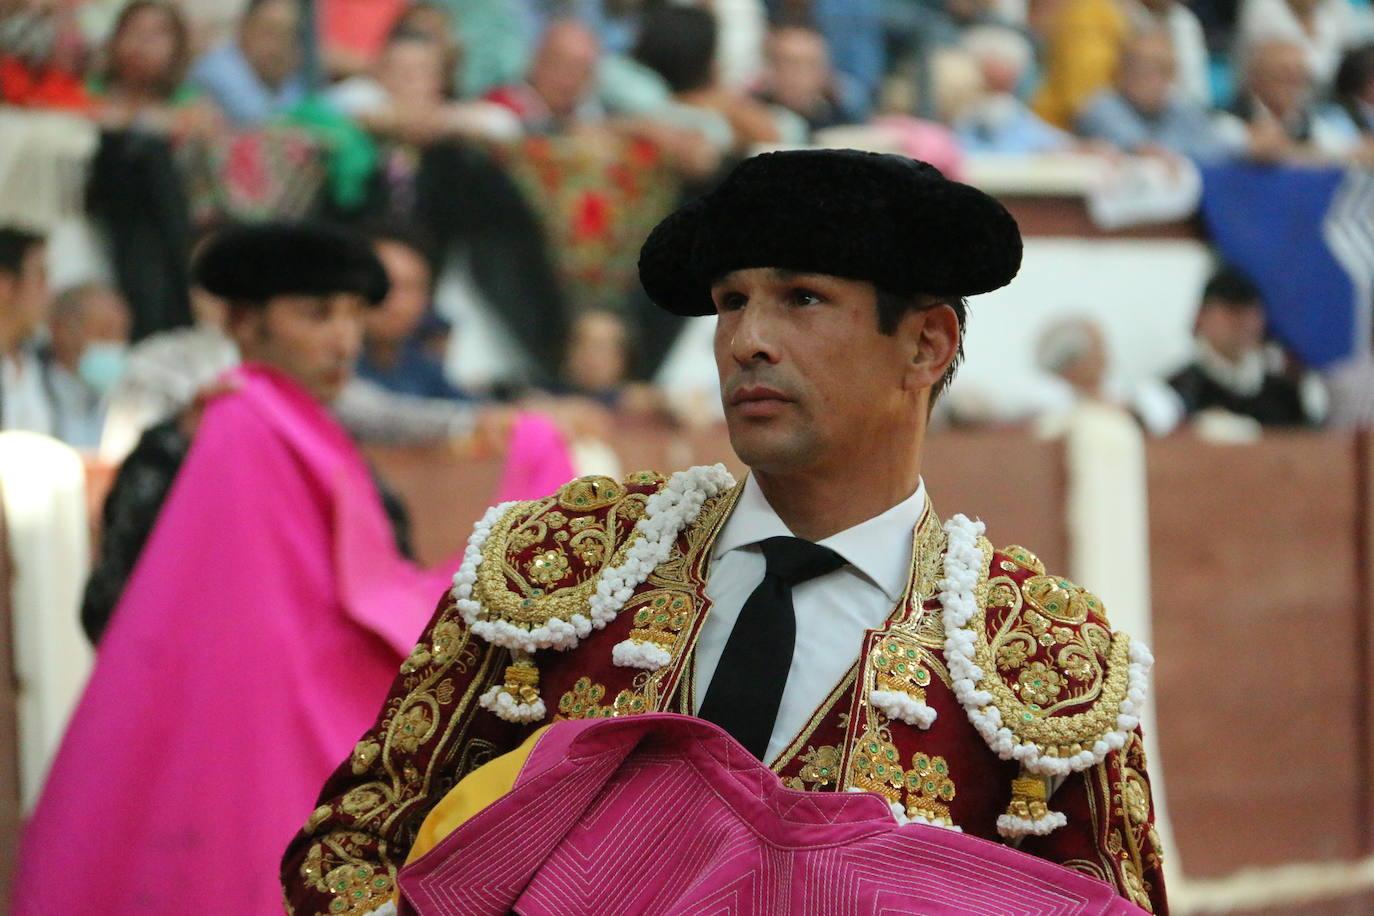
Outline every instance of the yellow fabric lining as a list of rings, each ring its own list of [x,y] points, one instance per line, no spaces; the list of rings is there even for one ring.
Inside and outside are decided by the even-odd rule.
[[[447,836],[482,810],[509,792],[538,740],[550,726],[546,725],[533,732],[518,748],[488,762],[467,775],[444,796],[423,821],[406,861],[407,865],[436,846]]]

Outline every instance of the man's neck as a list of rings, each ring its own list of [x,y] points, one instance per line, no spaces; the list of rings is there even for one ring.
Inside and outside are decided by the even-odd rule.
[[[22,349],[27,335],[19,328],[0,319],[0,356],[10,359],[15,359],[22,355]]]
[[[815,542],[848,529],[879,515],[908,498],[917,490],[920,480],[920,463],[918,454],[908,466],[898,469],[889,465],[880,470],[847,469],[839,474],[820,472],[774,473],[758,470],[752,472],[769,504],[795,536]]]

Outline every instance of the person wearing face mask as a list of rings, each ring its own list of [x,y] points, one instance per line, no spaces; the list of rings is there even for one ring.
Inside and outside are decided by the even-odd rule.
[[[88,283],[63,291],[55,300],[49,321],[50,344],[46,356],[51,388],[57,405],[58,437],[75,448],[93,448],[98,445],[104,421],[106,396],[122,375],[128,349],[131,319],[127,305],[113,290],[103,284]]]

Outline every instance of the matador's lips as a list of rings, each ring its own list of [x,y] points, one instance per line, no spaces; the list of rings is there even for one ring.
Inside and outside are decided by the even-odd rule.
[[[729,398],[729,405],[745,416],[756,417],[771,416],[795,401],[793,398],[775,389],[758,385],[743,387],[735,391]]]

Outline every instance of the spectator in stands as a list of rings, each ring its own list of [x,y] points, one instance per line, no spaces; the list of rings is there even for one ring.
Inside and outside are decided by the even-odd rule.
[[[1222,159],[1238,151],[1223,139],[1210,114],[1190,98],[1174,91],[1176,64],[1173,42],[1165,31],[1137,33],[1126,42],[1119,62],[1115,87],[1101,91],[1091,99],[1077,120],[1076,131],[1085,138],[1105,141],[1126,152],[1138,155],[1176,154],[1203,162]]]
[[[1175,89],[1201,105],[1209,105],[1211,96],[1206,70],[1207,55],[1202,31],[1195,16],[1176,0],[1067,0],[1054,16],[1046,40],[1044,60],[1045,77],[1034,101],[1034,110],[1052,124],[1069,129],[1090,99],[1099,91],[1111,84],[1124,42],[1132,32],[1162,30],[1170,36],[1176,57]]]
[[[645,13],[631,57],[663,79],[672,97],[672,104],[656,114],[679,126],[692,128],[712,139],[724,151],[743,152],[755,143],[778,143],[784,139],[784,129],[791,127],[791,141],[804,140],[805,126],[794,114],[780,117],[776,110],[718,83],[716,71],[717,23],[711,12],[697,7],[654,7]]]
[[[427,398],[464,398],[463,394],[446,380],[441,361],[434,358],[423,349],[416,332],[431,309],[434,288],[432,263],[422,244],[412,232],[390,227],[375,234],[374,247],[390,281],[390,290],[386,298],[365,316],[363,344],[357,367],[358,375],[392,392]]]
[[[984,87],[981,97],[963,109],[953,123],[961,146],[969,153],[1033,154],[1067,149],[1073,145],[1073,136],[1046,123],[1017,96],[1016,92],[1033,60],[1033,51],[1024,34],[1001,25],[979,25],[966,30],[961,40],[961,47],[971,56],[981,72]]]
[[[1368,140],[1374,137],[1374,42],[1350,50],[1343,59],[1337,71],[1333,88],[1333,97],[1335,104],[1345,116],[1351,127]]]
[[[486,99],[508,108],[530,133],[563,133],[580,124],[594,124],[604,119],[605,113],[593,93],[602,49],[598,37],[590,28],[576,20],[567,19],[551,22],[543,34],[525,82],[499,87],[486,94]]]
[[[1301,51],[1311,79],[1321,88],[1328,87],[1334,77],[1343,51],[1371,38],[1372,21],[1367,7],[1361,11],[1349,0],[1242,0],[1236,35],[1237,45],[1243,47],[1262,41],[1282,39],[1297,45]]]
[[[18,228],[0,226],[0,430],[18,429],[52,435],[58,432],[56,408],[48,379],[37,351],[34,338],[46,319],[49,303],[45,258],[47,250],[44,237]]]
[[[274,116],[287,112],[304,99],[307,89],[304,77],[300,71],[299,12],[296,0],[249,0],[235,38],[210,51],[195,63],[191,72],[191,81],[214,100],[236,126],[250,127],[262,124]]]
[[[823,36],[814,29],[799,25],[783,25],[770,30],[765,47],[765,69],[761,86],[756,94],[760,101],[788,109],[805,120],[809,129],[813,131],[858,120],[842,108],[827,47]]]
[[[1223,133],[1231,143],[1244,146],[1252,159],[1267,162],[1296,162],[1339,159],[1353,155],[1358,151],[1359,137],[1349,122],[1326,116],[1316,108],[1314,88],[1306,54],[1301,44],[1285,39],[1266,39],[1251,45],[1244,55],[1241,91],[1222,124]]]
[[[79,70],[77,58],[78,44],[72,4],[8,2],[0,4],[0,103],[47,109],[64,109],[83,112],[89,108],[89,101]]]
[[[462,69],[465,58],[463,43],[455,28],[447,6],[443,4],[426,0],[415,0],[406,5],[389,30],[388,37],[403,33],[418,33],[428,37],[443,49],[445,71],[449,76],[450,82],[444,94],[446,98],[455,98],[463,94]]]
[[[1266,320],[1260,291],[1250,280],[1234,268],[1223,268],[1210,278],[1203,292],[1194,327],[1194,356],[1191,362],[1167,379],[1181,400],[1186,418],[1195,419],[1204,412],[1218,411],[1250,418],[1265,426],[1313,426],[1323,418],[1325,393],[1313,375],[1300,375],[1297,380],[1276,367],[1265,345]]]
[[[58,437],[75,448],[92,449],[99,445],[104,419],[105,397],[122,375],[128,350],[131,321],[128,307],[115,291],[101,283],[87,283],[68,289],[56,297],[49,322],[50,348],[46,355],[51,392],[57,407]]]
[[[518,120],[501,106],[481,101],[459,102],[450,98],[454,77],[445,47],[428,34],[404,27],[390,34],[372,74],[352,77],[329,89],[328,98],[334,107],[355,119],[362,127],[381,137],[419,146],[446,139],[512,140],[522,132]]]
[[[106,129],[134,129],[179,135],[198,132],[207,134],[222,128],[222,120],[215,105],[185,82],[190,55],[190,42],[187,26],[180,9],[164,0],[134,0],[122,9],[105,45],[102,66],[88,83],[102,124]]]
[[[629,377],[631,352],[629,328],[618,314],[605,311],[590,311],[582,314],[573,322],[564,368],[564,385],[560,393],[586,396],[612,409],[617,406],[622,389]]]

